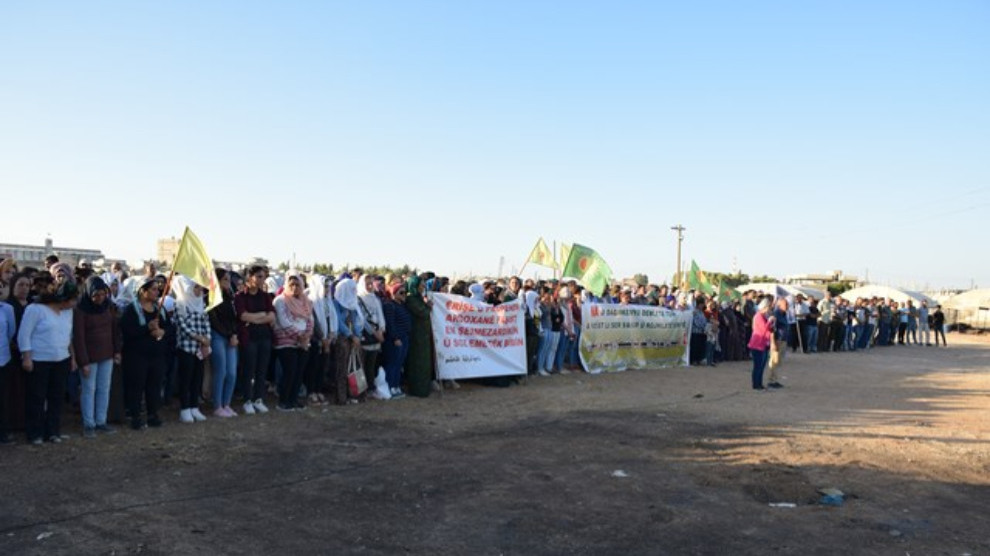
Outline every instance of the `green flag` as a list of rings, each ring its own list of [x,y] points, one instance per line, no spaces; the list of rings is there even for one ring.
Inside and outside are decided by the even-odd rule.
[[[704,272],[699,268],[696,262],[692,260],[691,270],[688,275],[688,284],[690,289],[703,292],[709,295],[714,295],[716,291],[714,287],[708,279]]]
[[[593,294],[597,296],[601,295],[605,288],[610,285],[612,274],[611,269],[600,255],[592,249],[575,243],[571,247],[570,252],[562,273],[563,277],[571,277],[576,279]]]
[[[725,302],[732,302],[741,298],[741,294],[736,289],[729,286],[723,281],[719,285],[719,289],[718,300],[720,303]]]

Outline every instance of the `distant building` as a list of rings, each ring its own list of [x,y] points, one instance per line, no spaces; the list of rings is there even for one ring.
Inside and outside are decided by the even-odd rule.
[[[181,242],[181,239],[176,238],[174,237],[168,238],[158,239],[156,245],[156,260],[163,263],[170,265],[174,260]]]
[[[823,290],[830,284],[842,284],[848,287],[855,287],[861,285],[860,281],[857,276],[845,275],[841,270],[837,270],[824,274],[802,274],[787,276],[782,280],[782,283],[794,285],[810,286],[819,288]]]
[[[21,268],[28,266],[39,268],[44,268],[44,261],[47,256],[54,254],[59,258],[60,262],[64,262],[74,266],[78,265],[80,260],[85,259],[91,263],[104,260],[105,256],[100,249],[88,249],[69,247],[54,246],[52,238],[46,238],[45,245],[0,244],[0,258],[13,258]]]

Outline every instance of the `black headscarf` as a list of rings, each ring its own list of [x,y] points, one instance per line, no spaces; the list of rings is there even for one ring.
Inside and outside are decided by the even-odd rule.
[[[88,278],[85,282],[83,294],[78,305],[83,312],[91,314],[97,314],[102,313],[108,310],[111,304],[110,293],[109,288],[103,279],[95,275]],[[96,293],[103,290],[107,291],[107,295],[104,301],[98,305],[92,301],[92,296]]]

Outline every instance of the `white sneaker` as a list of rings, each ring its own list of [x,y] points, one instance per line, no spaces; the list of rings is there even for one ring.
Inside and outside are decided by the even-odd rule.
[[[269,410],[265,404],[264,404],[263,400],[259,398],[252,403],[256,412],[263,414],[268,412]]]
[[[252,415],[256,413],[252,401],[248,401],[244,403],[243,408],[244,413],[248,415]]]
[[[191,410],[187,409],[182,409],[180,412],[180,422],[185,423],[193,423],[194,419],[192,415]]]
[[[207,420],[206,416],[201,412],[199,408],[191,408],[191,415],[194,420],[202,422]]]
[[[542,369],[541,368],[538,372],[538,375],[543,377],[550,376],[550,373]]]

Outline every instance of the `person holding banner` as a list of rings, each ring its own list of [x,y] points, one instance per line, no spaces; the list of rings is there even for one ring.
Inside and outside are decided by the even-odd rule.
[[[754,390],[765,390],[763,383],[763,374],[767,361],[768,354],[774,334],[774,317],[768,317],[770,310],[770,303],[769,298],[765,298],[758,303],[756,314],[753,319],[752,333],[748,346],[752,355],[753,367],[751,377],[751,385]]]
[[[428,301],[424,300],[425,285],[419,276],[412,276],[407,283],[405,306],[412,318],[409,342],[409,350],[406,361],[406,372],[409,389],[408,394],[423,398],[430,396],[432,375],[431,326],[430,315],[431,311]]]

